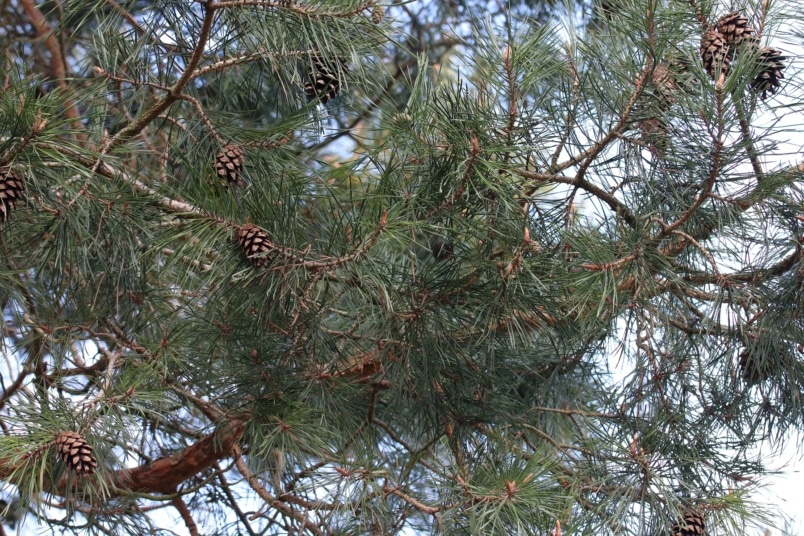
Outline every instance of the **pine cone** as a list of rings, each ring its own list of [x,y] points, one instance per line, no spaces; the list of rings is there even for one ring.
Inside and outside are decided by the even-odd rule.
[[[21,198],[24,192],[24,185],[21,174],[15,170],[5,166],[0,168],[0,223],[8,221],[9,212],[15,208],[19,199]]]
[[[376,4],[371,11],[371,19],[374,24],[380,24],[384,18],[385,12],[384,8]]]
[[[739,366],[743,380],[750,386],[752,386],[762,382],[766,377],[766,373],[761,369],[760,365],[752,352],[747,348],[743,348],[740,354]]]
[[[765,47],[760,52],[758,60],[761,66],[761,71],[749,84],[751,90],[758,94],[763,101],[769,94],[774,95],[781,86],[781,80],[783,77],[782,71],[785,67],[784,62],[787,58],[781,55],[781,51],[775,48]]]
[[[93,474],[97,465],[97,461],[92,453],[93,449],[82,436],[74,432],[67,431],[56,434],[55,441],[56,448],[59,456],[71,470],[79,476],[89,475]]]
[[[601,0],[600,5],[600,12],[603,18],[611,19],[622,7],[618,0]]]
[[[392,116],[391,119],[394,125],[403,128],[407,128],[411,126],[413,122],[413,119],[411,115],[407,113],[401,112],[402,113],[397,113]]]
[[[667,65],[660,63],[655,66],[652,75],[651,80],[656,92],[659,108],[666,112],[672,105],[675,99],[674,94],[677,88],[673,74],[670,70]]]
[[[714,79],[720,65],[720,71],[724,74],[728,73],[730,61],[730,50],[725,38],[721,33],[714,29],[708,29],[701,38],[700,51],[704,67],[707,72]]]
[[[668,66],[662,63],[658,63],[654,68],[651,79],[654,86],[661,89],[671,90],[675,89],[675,83],[673,75]]]
[[[662,157],[666,154],[669,142],[668,139],[668,129],[666,124],[660,118],[652,117],[640,121],[639,125],[642,139],[647,145],[655,156]]]
[[[258,226],[253,224],[244,224],[236,230],[235,237],[239,244],[245,256],[256,266],[260,267],[268,265],[270,259],[265,255],[261,255],[271,249],[271,242],[268,233]]]
[[[754,41],[755,29],[748,25],[748,19],[738,12],[732,12],[721,17],[715,25],[715,29],[723,36],[727,44],[735,48],[747,41]]]
[[[447,241],[440,238],[435,238],[431,244],[431,252],[434,258],[439,261],[447,261],[452,258],[453,252],[453,248],[452,244]]]
[[[243,186],[243,181],[241,177],[245,157],[243,149],[239,146],[234,144],[228,144],[217,153],[214,166],[218,177],[225,180],[225,185]]]
[[[328,101],[336,96],[340,89],[341,83],[338,77],[338,67],[334,62],[326,60],[320,56],[317,55],[312,57],[312,67],[309,72],[309,81],[305,83],[305,91],[308,101],[318,100],[325,105]],[[342,59],[338,59],[343,67],[346,62]]]
[[[686,57],[676,54],[668,57],[666,62],[675,86],[684,91],[691,91],[698,82],[691,69],[691,63]]]
[[[684,514],[681,519],[675,522],[671,529],[671,536],[704,536],[706,533],[705,521],[703,517],[699,512],[693,511],[689,511]]]
[[[785,343],[779,344],[772,344],[766,348],[755,342],[751,345],[750,341],[741,351],[738,364],[741,372],[741,376],[748,386],[756,385],[768,379],[776,373],[779,369],[787,364],[795,363],[800,357],[793,355],[793,349]]]

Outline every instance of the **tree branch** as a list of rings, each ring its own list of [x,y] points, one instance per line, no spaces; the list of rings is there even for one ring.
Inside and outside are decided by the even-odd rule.
[[[57,83],[62,90],[68,90],[67,75],[67,66],[59,43],[55,36],[53,29],[32,0],[19,0],[22,6],[40,38],[42,38],[51,56],[51,68]],[[85,129],[80,120],[81,115],[75,104],[65,105],[65,116],[71,120],[72,128],[80,133]],[[78,140],[86,140],[86,135],[76,133]]]
[[[101,487],[107,490],[106,499],[125,496],[131,493],[174,494],[181,483],[210,467],[223,458],[228,457],[240,439],[245,429],[245,421],[235,421],[230,423],[222,423],[216,430],[185,449],[170,456],[163,457],[141,466],[117,471],[107,475],[100,474],[99,478],[105,478],[105,483]],[[68,495],[71,487],[77,484],[71,474],[63,477],[54,485],[45,477],[42,482],[42,488],[62,496]],[[0,459],[0,479],[12,482],[20,475],[20,462],[13,463],[10,459]]]
[[[173,497],[172,503],[180,514],[185,523],[189,532],[190,536],[198,536],[199,534],[197,525],[193,519],[190,511],[186,504],[181,497]]]
[[[213,26],[215,10],[213,5],[205,5],[204,19],[199,33],[198,40],[185,69],[178,81],[170,88],[169,92],[142,115],[139,119],[120,130],[108,143],[104,149],[104,154],[137,135],[151,122],[180,98],[183,89],[192,79],[193,73],[201,60]]]
[[[521,168],[511,170],[515,173],[525,178],[543,182],[561,183],[575,186],[598,198],[605,203],[628,223],[632,227],[636,227],[637,221],[634,215],[629,211],[628,207],[612,195],[601,188],[587,181],[579,175],[575,177],[571,177],[549,173],[541,173],[535,172]]]
[[[293,518],[304,526],[308,531],[317,536],[324,536],[324,532],[314,524],[304,515],[296,511],[291,507],[270,494],[260,483],[255,473],[251,471],[242,459],[240,449],[236,447],[234,448],[235,464],[239,472],[243,475],[250,486],[267,504],[284,514]]]
[[[245,421],[235,421],[220,425],[215,432],[211,433],[184,450],[171,456],[160,458],[148,464],[131,469],[119,471],[110,479],[110,492],[120,496],[129,492],[173,494],[181,483],[202,471],[214,465],[217,461],[230,455],[232,448],[236,446],[245,429]]]

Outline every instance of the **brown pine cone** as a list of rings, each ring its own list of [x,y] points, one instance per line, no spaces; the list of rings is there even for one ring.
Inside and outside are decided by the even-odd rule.
[[[714,29],[708,29],[701,38],[700,51],[704,67],[708,74],[715,79],[719,69],[721,73],[726,74],[728,73],[731,58],[729,46],[725,38],[721,33]]]
[[[242,173],[245,156],[243,149],[239,146],[235,144],[228,144],[217,153],[214,166],[218,177],[225,180],[225,184],[241,187],[243,186]]]
[[[263,253],[270,251],[272,245],[269,236],[265,230],[256,225],[248,223],[241,226],[236,230],[235,235],[243,253],[250,262],[259,267],[267,266],[271,259]]]
[[[56,433],[55,442],[57,452],[59,456],[71,470],[79,476],[89,475],[93,474],[97,465],[97,461],[92,452],[93,448],[82,436],[77,433],[69,431]]]
[[[7,221],[11,210],[15,209],[18,202],[24,193],[24,185],[22,176],[18,171],[6,166],[0,167],[0,223]]]

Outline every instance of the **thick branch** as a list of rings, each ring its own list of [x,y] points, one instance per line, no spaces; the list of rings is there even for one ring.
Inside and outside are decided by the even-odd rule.
[[[120,471],[111,479],[113,484],[112,488],[121,495],[128,491],[147,493],[160,493],[167,494],[175,492],[181,483],[202,471],[212,466],[219,460],[229,456],[231,450],[242,435],[245,427],[245,422],[234,422],[218,428],[215,432],[205,437],[186,449],[172,456],[160,458],[148,464],[133,469]]]
[[[102,487],[108,490],[106,497],[111,498],[124,496],[131,493],[172,494],[176,492],[180,484],[206,469],[214,466],[216,462],[229,456],[233,447],[237,444],[245,428],[245,421],[235,421],[221,425],[215,432],[204,437],[185,449],[170,456],[163,457],[146,464],[134,468],[121,470],[106,476],[106,484]],[[62,496],[68,495],[68,482],[74,484],[75,478],[70,478],[66,475],[54,485],[47,481],[43,481],[43,488]],[[0,479],[8,480],[18,474],[19,466],[6,459],[0,461]]]

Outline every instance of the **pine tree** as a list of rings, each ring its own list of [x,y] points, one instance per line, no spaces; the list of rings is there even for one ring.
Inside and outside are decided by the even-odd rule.
[[[189,534],[744,534],[753,521],[768,526],[749,494],[767,468],[754,449],[769,439],[779,447],[804,426],[803,163],[791,161],[788,124],[766,120],[804,105],[796,60],[782,32],[795,3],[748,2],[737,12],[724,2],[636,0],[577,5],[580,27],[568,29],[551,2],[527,0],[489,15],[471,0],[400,5],[369,0],[40,3],[14,0],[3,4],[0,115],[0,301],[4,314],[0,395],[0,478],[15,519],[61,532],[140,535],[172,530],[175,517]]]

